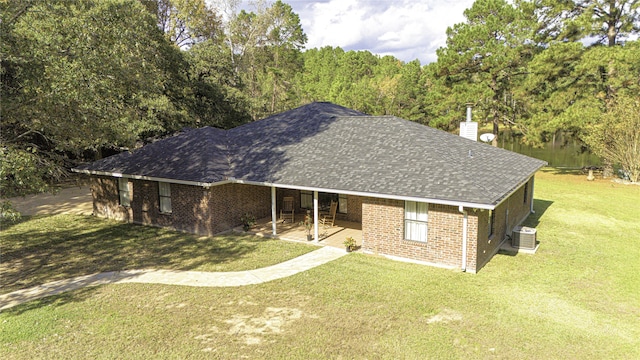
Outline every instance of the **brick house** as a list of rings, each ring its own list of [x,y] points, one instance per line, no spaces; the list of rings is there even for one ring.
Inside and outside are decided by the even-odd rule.
[[[293,196],[299,210],[311,209],[317,225],[318,211],[332,201],[338,201],[338,217],[362,224],[362,250],[391,257],[409,259],[429,264],[476,272],[490,260],[513,229],[533,211],[534,175],[546,162],[473,141],[416,123],[390,116],[371,116],[329,103],[313,103],[308,105],[228,130],[207,127],[187,130],[134,151],[116,155],[79,167],[75,171],[91,175],[95,215],[132,222],[167,227],[200,234],[216,234],[240,225],[240,218],[244,213],[273,218],[273,234],[277,236],[275,223],[284,196]],[[318,225],[312,232],[318,241]]]

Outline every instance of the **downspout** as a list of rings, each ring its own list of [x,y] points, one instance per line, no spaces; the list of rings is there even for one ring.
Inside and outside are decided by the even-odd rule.
[[[463,206],[459,206],[459,211],[463,216],[462,242],[462,256],[461,267],[462,271],[466,271],[467,260],[467,256],[468,228],[468,214],[466,210],[465,211]]]
[[[531,181],[530,200],[530,213],[535,213],[534,208],[534,190],[535,178],[536,177],[532,176],[530,181]]]
[[[319,220],[318,203],[318,191],[314,191],[313,194],[313,205],[314,215],[313,213],[314,219],[314,241],[317,242],[319,241],[319,231],[318,224]]]

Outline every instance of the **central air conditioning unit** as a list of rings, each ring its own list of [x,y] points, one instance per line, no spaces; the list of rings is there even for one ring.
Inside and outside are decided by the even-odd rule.
[[[512,247],[517,248],[534,250],[536,247],[536,229],[522,226],[518,226],[513,230],[512,237]]]

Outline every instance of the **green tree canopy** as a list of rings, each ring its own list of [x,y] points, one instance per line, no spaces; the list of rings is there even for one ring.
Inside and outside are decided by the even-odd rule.
[[[518,1],[519,6],[531,16],[538,20],[537,39],[542,42],[547,43],[553,41],[579,41],[589,37],[594,37],[597,42],[611,46],[615,45],[618,41],[640,32],[640,1],[636,0],[570,0],[566,1],[558,0],[534,0],[530,1]]]
[[[189,47],[199,42],[218,37],[221,31],[221,20],[219,16],[211,7],[207,6],[205,0],[140,0],[155,17],[158,25],[169,41],[175,44],[179,47]]]
[[[499,124],[503,123],[516,124],[518,120],[518,112],[521,105],[515,95],[515,87],[524,77],[527,63],[538,49],[528,41],[531,35],[530,25],[519,9],[502,0],[477,0],[470,9],[465,10],[466,22],[455,25],[447,30],[447,46],[437,50],[438,60],[432,71],[434,78],[431,90],[435,93],[428,98],[431,102],[426,104],[434,118],[432,123],[446,126],[455,127],[454,122],[462,120],[464,103],[472,103],[481,122],[488,122],[493,125],[494,145],[497,144]]]
[[[144,134],[163,132],[187,123],[185,110],[181,108],[178,100],[185,95],[179,87],[179,69],[187,69],[179,51],[167,43],[151,15],[137,0],[86,0],[34,1],[2,2],[2,48],[1,61],[2,89],[1,104],[3,113],[0,140],[5,156],[23,164],[22,173],[17,173],[4,161],[2,171],[2,197],[27,192],[31,183],[39,190],[42,184],[18,180],[22,175],[46,172],[49,176],[60,175],[61,160],[68,159],[68,154],[81,154],[87,150],[96,151],[103,147],[130,147]],[[36,171],[26,169],[34,166],[41,167]]]

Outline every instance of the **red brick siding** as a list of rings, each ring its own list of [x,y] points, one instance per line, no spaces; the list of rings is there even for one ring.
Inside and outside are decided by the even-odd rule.
[[[480,225],[479,220],[479,213],[477,209],[473,209],[465,208],[467,212],[467,256],[466,267],[467,271],[471,272],[475,272],[480,269],[477,268],[478,238],[478,230]]]
[[[485,265],[498,250],[500,245],[511,233],[514,227],[524,221],[529,214],[532,199],[531,194],[530,180],[499,205],[494,211],[495,215],[494,234],[490,238],[488,225],[489,215],[489,211],[485,210],[478,211],[478,218],[479,226],[477,235],[479,240],[478,242],[477,257],[478,270]],[[526,185],[528,188],[526,201],[524,201],[525,190],[523,190]]]
[[[338,214],[345,217],[347,221],[359,223],[363,222],[362,221],[362,211],[363,197],[359,196],[351,195],[347,195],[347,214]]]
[[[90,180],[90,184],[93,200],[93,211],[94,215],[102,217],[115,219],[123,221],[131,221],[132,217],[131,216],[130,209],[119,205],[118,179],[110,177],[95,177]],[[129,190],[132,191],[132,184],[129,184]]]
[[[363,249],[367,251],[448,266],[460,266],[462,253],[461,249],[462,237],[462,216],[458,211],[457,207],[433,204],[429,204],[428,219],[427,242],[423,243],[404,240],[404,201],[397,200],[370,198],[363,198],[362,210]]]
[[[270,187],[253,185],[235,184],[227,184],[210,188],[212,193],[209,205],[213,214],[212,220],[215,225],[214,232],[221,232],[242,224],[240,219],[244,213],[251,213],[257,219],[271,216],[271,191]]]
[[[92,192],[94,199],[94,215],[143,224],[167,227],[198,234],[213,234],[228,230],[241,224],[240,219],[243,214],[247,212],[251,213],[257,218],[265,217],[270,215],[270,188],[252,185],[234,184],[227,184],[206,189],[201,187],[178,184],[171,184],[171,192],[172,212],[168,214],[159,213],[159,205],[158,182],[130,179],[129,183],[131,200],[131,206],[127,208],[120,206],[116,178],[102,177],[96,177],[92,183]]]
[[[397,200],[374,198],[366,197],[362,199],[362,233],[363,241],[362,248],[364,250],[376,253],[400,256],[397,247],[402,243],[404,235],[404,202]]]

